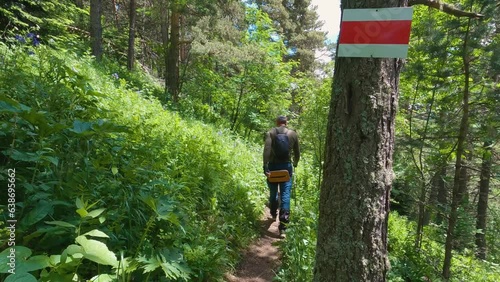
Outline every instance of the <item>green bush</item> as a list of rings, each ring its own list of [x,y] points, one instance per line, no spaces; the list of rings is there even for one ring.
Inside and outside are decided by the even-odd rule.
[[[391,212],[389,219],[389,234],[388,238],[389,256],[391,264],[391,269],[388,275],[388,281],[443,281],[441,274],[441,269],[444,256],[444,245],[442,244],[443,238],[432,237],[442,233],[435,230],[437,227],[427,225],[424,229],[424,234],[421,249],[416,249],[414,245],[415,231],[416,227],[414,222],[410,222],[406,217],[401,216],[395,212]],[[466,249],[461,252],[455,252],[453,256],[450,281],[500,281],[500,267],[496,264],[475,259],[474,254],[472,251]]]
[[[317,186],[317,173],[315,173],[314,158],[306,154],[301,157],[301,162],[297,170],[294,175],[294,186],[292,191],[291,208],[291,220],[288,227],[286,240],[280,241],[279,247],[283,255],[282,263],[280,268],[276,277],[277,281],[312,281],[314,264],[315,260],[316,245],[319,190]]]
[[[260,149],[244,142],[223,129],[183,119],[178,115],[165,109],[154,96],[159,88],[138,75],[133,83],[120,77],[120,71],[109,64],[104,67],[95,67],[91,57],[77,56],[62,47],[65,42],[58,42],[49,47],[8,46],[0,42],[0,147],[2,172],[13,166],[16,170],[17,186],[26,188],[17,190],[18,245],[31,257],[44,261],[25,271],[46,281],[60,277],[78,277],[88,279],[101,275],[100,279],[141,280],[165,277],[175,280],[194,281],[216,280],[237,261],[239,252],[257,233],[257,224],[265,196],[261,172]],[[117,262],[103,263],[84,247],[99,247]]]

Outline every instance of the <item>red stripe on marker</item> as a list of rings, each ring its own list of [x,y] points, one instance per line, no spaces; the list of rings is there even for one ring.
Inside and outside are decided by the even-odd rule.
[[[339,39],[339,44],[408,44],[411,30],[411,20],[397,20],[395,21],[343,21],[341,25],[341,31]]]

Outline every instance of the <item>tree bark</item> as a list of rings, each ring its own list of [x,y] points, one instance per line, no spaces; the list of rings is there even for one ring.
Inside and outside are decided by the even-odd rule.
[[[102,58],[103,51],[102,50],[102,25],[101,21],[102,11],[102,0],[90,0],[90,31],[91,43],[92,55],[96,57],[99,62]]]
[[[336,61],[327,131],[325,161],[319,208],[319,220],[314,281],[386,281],[386,276],[389,266],[387,255],[387,223],[389,211],[389,196],[393,178],[392,161],[394,146],[394,121],[397,109],[399,76],[402,61],[397,59],[352,58],[337,58]],[[342,8],[399,7],[399,1],[372,0],[368,1],[350,1],[342,0]]]
[[[136,21],[136,0],[130,0],[129,15],[129,35],[128,46],[127,67],[130,72],[134,67],[135,57],[135,43]]]
[[[320,197],[319,222],[315,275],[315,281],[385,281],[389,264],[387,258],[387,224],[389,208],[389,195],[393,177],[392,160],[394,141],[394,121],[398,97],[399,61],[394,59],[338,58],[335,75],[328,129],[324,171]]]
[[[484,151],[482,159],[482,165],[480,177],[479,190],[479,197],[477,206],[476,229],[481,231],[476,233],[476,257],[485,261],[487,253],[487,247],[485,233],[486,235],[488,202],[489,192],[490,180],[492,161],[492,146],[493,142],[489,141],[485,141],[483,147]]]
[[[168,54],[169,32],[169,15],[168,8],[169,0],[156,0],[155,5],[155,9],[157,9],[159,13],[160,22],[161,40],[162,46],[164,46],[163,61],[164,64],[158,64],[158,72],[161,77],[166,78],[166,67],[168,64]],[[168,95],[167,87],[165,85],[165,89]]]
[[[166,78],[166,85],[168,93],[170,94],[173,102],[177,104],[179,97],[178,98],[179,92],[179,57],[180,25],[180,12],[178,0],[175,0],[171,2],[172,7],[171,11],[170,26],[170,39],[168,47],[167,59]]]

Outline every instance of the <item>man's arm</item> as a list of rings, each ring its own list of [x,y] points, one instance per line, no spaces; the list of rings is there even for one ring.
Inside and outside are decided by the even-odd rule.
[[[268,164],[270,160],[271,154],[272,140],[270,132],[267,132],[265,135],[264,139],[265,139],[264,143],[263,158],[263,163],[264,173],[268,172],[269,171],[268,166]]]
[[[293,158],[293,166],[296,167],[300,159],[300,150],[298,134],[296,132],[295,135],[295,139],[293,151],[294,155]]]

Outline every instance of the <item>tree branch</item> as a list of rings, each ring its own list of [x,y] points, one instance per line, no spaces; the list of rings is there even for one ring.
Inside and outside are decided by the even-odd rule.
[[[480,18],[484,17],[484,15],[476,13],[464,11],[457,8],[450,4],[444,3],[440,0],[409,0],[408,2],[408,6],[419,5],[424,5],[433,8],[437,9],[451,15],[458,17]]]

